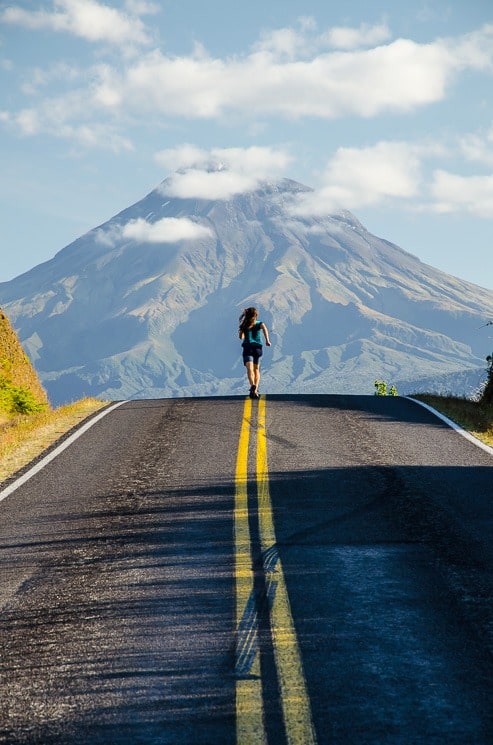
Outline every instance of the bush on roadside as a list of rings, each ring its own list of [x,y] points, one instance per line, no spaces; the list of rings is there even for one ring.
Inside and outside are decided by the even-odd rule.
[[[487,370],[487,379],[486,384],[482,392],[481,397],[481,403],[488,405],[493,403],[493,355],[487,355],[486,360],[488,365]]]
[[[386,395],[394,396],[398,396],[397,388],[393,385],[387,390],[387,382],[376,379],[374,384],[375,390],[375,394],[373,395],[380,396],[388,396]]]
[[[47,404],[38,401],[32,392],[22,387],[12,385],[9,381],[4,378],[0,377],[0,410],[8,414],[31,414],[39,412],[45,409]]]

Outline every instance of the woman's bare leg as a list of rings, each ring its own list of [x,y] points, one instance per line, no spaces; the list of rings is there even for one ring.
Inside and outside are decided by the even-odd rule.
[[[255,380],[254,365],[252,361],[247,361],[245,364],[248,381],[251,387],[252,386],[256,386]]]
[[[258,365],[253,365],[253,383],[255,386],[255,391],[257,392],[259,386],[260,378],[260,366]]]

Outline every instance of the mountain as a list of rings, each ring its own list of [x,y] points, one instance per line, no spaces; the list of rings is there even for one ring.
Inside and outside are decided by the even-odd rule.
[[[273,346],[264,352],[262,391],[372,393],[375,378],[396,384],[400,393],[423,390],[469,393],[485,378],[486,337],[476,329],[493,314],[493,292],[440,272],[395,245],[373,235],[347,210],[324,217],[294,217],[293,203],[311,189],[288,179],[225,199],[189,199],[173,197],[171,176],[143,199],[64,248],[49,261],[0,286],[0,304],[6,309],[54,404],[58,404],[88,395],[111,399],[244,393],[245,379],[237,333],[237,319],[242,308],[254,304],[271,330]]]

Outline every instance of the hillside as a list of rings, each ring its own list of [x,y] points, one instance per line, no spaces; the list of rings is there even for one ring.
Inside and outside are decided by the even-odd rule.
[[[46,393],[40,382],[39,378],[22,346],[5,313],[0,308],[0,412],[5,415],[21,411],[25,407],[36,409],[39,405],[46,405],[48,401]]]
[[[355,216],[345,211],[323,217],[296,217],[292,206],[310,188],[287,179],[226,199],[185,199],[174,196],[168,178],[148,195],[67,246],[47,262],[0,286],[0,299],[55,406],[90,395],[109,399],[241,394],[246,388],[237,335],[237,318],[242,308],[254,304],[271,330],[273,345],[264,355],[262,387],[263,392],[346,393],[372,394],[376,377],[397,385],[399,393],[427,391],[469,394],[484,380],[485,339],[477,330],[486,318],[493,317],[493,292],[438,271],[397,246],[368,232]]]

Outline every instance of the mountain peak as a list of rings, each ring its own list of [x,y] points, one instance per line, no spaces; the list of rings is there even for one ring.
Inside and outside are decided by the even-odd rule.
[[[155,190],[162,196],[173,197],[183,199],[198,199],[212,201],[227,201],[234,198],[256,194],[261,197],[268,195],[294,195],[311,192],[311,188],[288,178],[274,179],[253,177],[247,172],[232,170],[226,163],[219,161],[210,161],[199,169],[192,167],[184,167],[177,170],[161,182]]]

